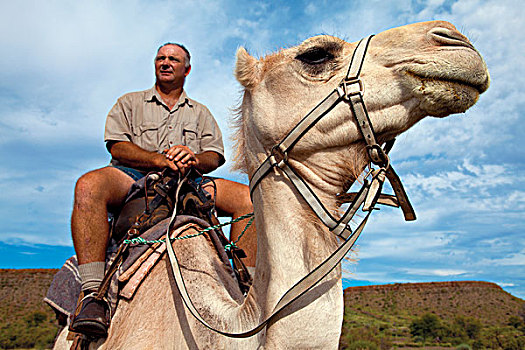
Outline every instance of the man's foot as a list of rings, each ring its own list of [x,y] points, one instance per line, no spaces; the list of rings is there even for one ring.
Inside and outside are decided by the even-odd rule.
[[[110,314],[108,302],[104,299],[97,299],[96,291],[86,291],[83,298],[79,302],[71,321],[69,329],[70,331],[96,337],[103,337],[107,336],[107,332],[110,324]]]

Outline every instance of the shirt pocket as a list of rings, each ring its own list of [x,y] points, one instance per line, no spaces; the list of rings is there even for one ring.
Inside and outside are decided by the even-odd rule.
[[[183,144],[188,147],[195,153],[200,153],[200,141],[197,129],[197,125],[195,124],[185,124],[183,127]]]
[[[159,123],[146,122],[133,127],[133,137],[134,135],[133,143],[144,149],[148,151],[158,151],[159,146],[158,143]]]

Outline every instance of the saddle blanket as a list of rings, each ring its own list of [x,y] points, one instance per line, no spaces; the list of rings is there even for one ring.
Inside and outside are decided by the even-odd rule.
[[[128,250],[128,255],[112,278],[107,295],[113,315],[120,297],[128,299],[132,298],[144,278],[164,253],[166,248],[165,243],[154,243],[152,244],[131,244]],[[68,320],[75,310],[81,289],[81,283],[76,256],[69,258],[55,276],[44,299],[55,311],[67,315]],[[209,227],[208,222],[192,216],[178,215],[171,227],[178,228],[172,231],[172,237],[177,236],[181,230],[190,225],[196,225],[201,228]],[[169,218],[160,222],[140,236],[145,240],[154,241],[164,238],[169,222]],[[218,252],[220,258],[231,272],[232,278],[236,278],[227,256],[214,230],[205,232],[211,239]],[[106,255],[106,269],[110,266],[115,257],[118,246],[112,239]]]

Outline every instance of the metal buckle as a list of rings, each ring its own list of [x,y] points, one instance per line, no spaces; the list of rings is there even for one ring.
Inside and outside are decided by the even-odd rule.
[[[349,100],[351,96],[360,94],[363,95],[364,93],[364,86],[360,78],[358,77],[356,78],[345,78],[337,89],[339,96],[344,99],[348,101]],[[350,91],[350,86],[354,85],[357,84],[359,88],[358,90]]]

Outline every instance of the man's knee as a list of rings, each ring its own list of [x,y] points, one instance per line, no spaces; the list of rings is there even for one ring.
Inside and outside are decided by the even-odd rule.
[[[252,203],[250,194],[249,187],[245,185],[242,185],[238,192],[239,198],[239,206],[243,208],[243,211],[250,212],[254,211],[253,210],[253,203]]]
[[[217,202],[222,207],[221,209],[228,213],[235,215],[243,215],[253,211],[253,207],[250,196],[249,187],[243,184],[227,180],[221,179],[217,180],[218,195],[222,198],[217,198]]]
[[[102,190],[103,178],[103,174],[100,173],[100,169],[96,169],[98,170],[91,171],[83,175],[77,180],[75,188],[75,201],[83,200],[92,198],[95,199],[100,196]]]
[[[130,177],[114,168],[107,167],[88,172],[80,177],[77,181],[75,188],[75,203],[95,201],[109,203],[112,199],[120,200],[127,192],[133,181]]]

